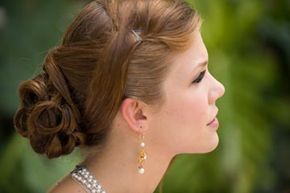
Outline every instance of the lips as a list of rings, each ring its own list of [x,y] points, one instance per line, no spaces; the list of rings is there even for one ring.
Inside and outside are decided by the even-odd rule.
[[[216,116],[214,119],[207,124],[208,127],[210,125],[216,120]]]
[[[214,115],[213,118],[209,123],[207,123],[207,126],[210,126],[212,124],[214,125],[218,124],[217,114],[218,115],[219,109],[217,107],[215,112],[215,114],[212,114]],[[213,123],[214,123],[214,124]]]
[[[218,126],[219,128],[219,122],[217,118],[215,117],[212,121],[207,124],[207,126],[213,129],[215,130],[213,131],[217,130]]]

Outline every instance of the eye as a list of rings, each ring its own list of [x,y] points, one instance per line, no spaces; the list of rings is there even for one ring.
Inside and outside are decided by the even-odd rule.
[[[203,71],[199,74],[199,76],[191,83],[200,83],[204,77],[206,70],[205,70]]]

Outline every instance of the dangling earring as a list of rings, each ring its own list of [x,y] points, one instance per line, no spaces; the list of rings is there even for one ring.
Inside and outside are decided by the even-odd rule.
[[[144,136],[143,133],[141,136],[140,149],[138,157],[138,171],[140,174],[144,174],[145,170],[144,167],[144,163],[147,158],[147,155],[145,151],[145,147]]]

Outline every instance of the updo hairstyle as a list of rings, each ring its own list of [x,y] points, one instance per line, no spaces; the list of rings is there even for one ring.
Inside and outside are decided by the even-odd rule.
[[[185,2],[180,0],[96,0],[85,6],[75,18],[67,30],[60,45],[50,50],[45,57],[42,71],[32,79],[22,82],[19,88],[20,106],[14,117],[14,124],[17,131],[23,136],[29,139],[31,146],[37,153],[46,154],[48,158],[52,158],[71,153],[76,146],[101,146],[111,128],[112,122],[116,115],[123,100],[128,97],[135,98],[151,105],[162,103],[162,84],[171,63],[171,58],[177,53],[187,49],[191,42],[193,34],[197,27],[199,18],[195,11]]]

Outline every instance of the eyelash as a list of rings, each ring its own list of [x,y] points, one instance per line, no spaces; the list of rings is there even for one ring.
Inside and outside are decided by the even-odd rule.
[[[200,83],[204,77],[206,70],[205,70],[203,71],[199,74],[199,76],[191,83]]]

